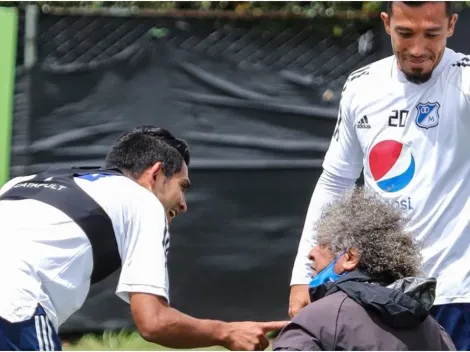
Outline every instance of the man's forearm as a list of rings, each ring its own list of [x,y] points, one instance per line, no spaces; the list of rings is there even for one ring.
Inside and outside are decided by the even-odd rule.
[[[310,282],[312,275],[311,263],[308,257],[309,252],[315,244],[315,236],[314,225],[320,217],[322,209],[325,205],[329,203],[346,191],[354,186],[356,180],[337,176],[323,170],[312,195],[307,213],[301,238],[299,244],[298,250],[293,269],[291,281],[291,285],[296,285],[307,284]]]
[[[213,320],[196,319],[173,308],[167,307],[156,316],[153,325],[141,333],[146,340],[163,345],[170,348],[181,349],[216,346],[223,346],[226,338],[226,323],[221,321]]]
[[[269,331],[279,330],[285,327],[288,321],[255,322],[225,322],[214,320],[197,319],[190,316],[168,306],[166,298],[152,294],[137,292],[130,292],[129,295],[132,314],[138,331],[146,340],[172,348],[179,349],[202,348],[212,346],[221,346],[231,350],[245,350],[264,349],[270,344],[265,335]]]

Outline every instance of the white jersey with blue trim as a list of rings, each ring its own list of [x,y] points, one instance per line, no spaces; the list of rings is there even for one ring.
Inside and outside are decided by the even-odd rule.
[[[2,228],[0,235],[0,281],[2,285],[0,292],[0,317],[12,323],[21,322],[31,318],[39,305],[45,310],[56,331],[63,322],[82,306],[89,292],[91,275],[93,268],[93,259],[91,243],[81,228],[68,216],[58,209],[40,201],[29,199],[22,200],[0,200],[0,221]],[[167,218],[162,204],[155,195],[127,177],[121,176],[93,174],[92,177],[80,176],[74,178],[76,184],[100,205],[111,220],[115,234],[122,267],[116,289],[116,295],[129,303],[129,292],[141,292],[157,295],[169,300],[169,282],[167,266],[167,257],[169,236]],[[15,177],[1,188],[0,195],[20,182],[30,180],[33,176]]]
[[[424,245],[423,254],[423,274],[437,278],[437,296],[434,304],[461,303],[470,303],[470,157],[470,57],[447,48],[442,59],[427,82],[420,84],[410,83],[398,68],[396,58],[392,56],[376,62],[354,72],[350,75],[343,89],[337,125],[323,164],[324,170],[330,174],[349,179],[357,179],[363,169],[365,186],[376,194],[404,211],[410,220],[407,226]],[[291,284],[305,284],[307,276],[305,263],[308,241],[301,241]],[[315,239],[311,224],[305,223],[303,237]]]

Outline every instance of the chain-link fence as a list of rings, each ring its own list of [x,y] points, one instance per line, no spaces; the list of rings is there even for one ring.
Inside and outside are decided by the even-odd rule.
[[[222,59],[226,59],[238,65],[258,65],[276,70],[295,70],[312,75],[317,79],[334,82],[341,85],[349,72],[378,58],[380,54],[380,27],[376,21],[364,22],[348,22],[340,35],[333,36],[334,29],[337,25],[333,19],[310,20],[306,19],[291,19],[284,20],[263,18],[255,19],[200,18],[150,17],[114,17],[40,14],[37,43],[38,61],[42,63],[61,65],[72,64],[92,64],[108,60],[128,47],[150,32],[163,37],[172,46]]]
[[[108,60],[149,33],[164,37],[171,45],[191,51],[228,59],[236,64],[260,65],[278,70],[287,69],[301,70],[323,79],[340,80],[351,71],[374,60],[380,55],[381,37],[381,27],[377,19],[341,21],[333,18],[320,18],[316,19],[294,18],[279,19],[265,18],[239,18],[181,17],[173,15],[137,16],[121,17],[112,15],[111,11],[108,16],[89,14],[56,14],[39,11],[35,19],[37,27],[35,42],[37,50],[37,63],[64,65],[69,64],[91,64]],[[25,12],[20,11],[19,38],[17,61],[19,67],[24,63]]]

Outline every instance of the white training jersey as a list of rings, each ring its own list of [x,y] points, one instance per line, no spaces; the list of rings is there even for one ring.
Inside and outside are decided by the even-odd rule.
[[[396,59],[392,56],[371,64],[351,73],[343,89],[337,125],[323,164],[324,170],[330,174],[349,179],[357,179],[363,169],[366,187],[404,211],[410,220],[407,226],[425,246],[423,250],[423,274],[437,278],[437,296],[434,304],[470,302],[470,83],[470,57],[446,48],[443,58],[434,71],[430,80],[422,84],[414,84],[407,81],[403,73],[398,69]],[[307,248],[309,241],[301,241],[291,284],[308,284]],[[305,223],[303,238],[314,238],[313,224]]]
[[[67,318],[82,306],[90,289],[90,278],[93,268],[93,259],[90,241],[80,227],[63,212],[47,204],[34,200],[0,200],[0,269],[0,317],[12,322],[20,322],[32,317],[38,304],[44,308],[56,331]],[[97,202],[109,216],[112,222],[122,263],[122,268],[115,294],[128,303],[128,292],[140,292],[154,294],[168,299],[168,275],[166,259],[168,247],[167,219],[162,205],[152,193],[127,177],[115,175],[91,179],[74,177],[76,184]],[[35,175],[15,178],[1,188],[0,195],[19,182],[31,179]]]

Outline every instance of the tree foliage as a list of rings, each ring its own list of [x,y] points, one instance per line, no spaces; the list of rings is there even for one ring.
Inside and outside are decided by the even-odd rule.
[[[2,6],[23,6],[30,4],[46,5],[60,7],[81,7],[98,8],[121,7],[136,7],[144,9],[179,9],[212,10],[243,11],[259,9],[263,11],[284,11],[301,12],[313,9],[323,11],[328,9],[355,10],[366,10],[379,8],[383,2],[377,1],[365,1],[361,2],[351,1],[313,1],[309,2],[301,1],[26,1],[22,2],[18,1],[2,2]]]
[[[30,4],[35,4],[41,7],[80,8],[95,9],[125,8],[139,10],[175,11],[182,10],[189,10],[206,12],[217,11],[223,11],[241,14],[251,14],[259,16],[268,13],[274,13],[291,14],[308,17],[334,17],[340,13],[351,18],[358,16],[365,17],[372,17],[377,16],[379,12],[385,9],[386,1],[2,1],[1,6],[14,6],[22,8]],[[466,7],[470,7],[470,1],[455,1],[455,8],[458,13]]]
[[[18,1],[4,1],[1,6],[14,6],[23,7],[29,4],[37,4],[41,6],[45,5],[57,7],[79,7],[96,8],[125,7],[125,8],[134,7],[140,9],[173,10],[197,10],[206,11],[215,10],[232,11],[240,13],[253,12],[260,14],[264,12],[283,12],[299,14],[313,17],[317,15],[327,15],[334,16],[335,11],[358,11],[368,13],[380,11],[384,8],[385,2],[381,1],[275,1],[26,1],[22,2]],[[470,6],[470,1],[458,1],[456,3],[458,11],[465,6]]]

